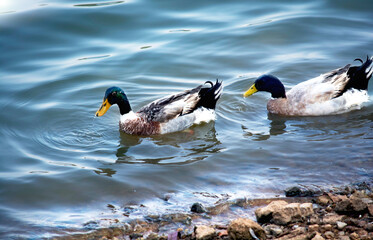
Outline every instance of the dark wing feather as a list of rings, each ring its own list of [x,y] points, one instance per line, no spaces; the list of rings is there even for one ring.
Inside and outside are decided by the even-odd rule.
[[[197,87],[180,93],[156,100],[145,106],[141,108],[137,113],[148,121],[166,122],[179,116],[187,114],[193,111],[196,107],[200,99],[199,92],[203,86],[201,85]]]

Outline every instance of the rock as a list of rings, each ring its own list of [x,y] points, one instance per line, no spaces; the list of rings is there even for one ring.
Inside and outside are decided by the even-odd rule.
[[[271,224],[266,226],[265,225],[264,229],[267,235],[272,235],[270,236],[276,237],[284,233],[283,232],[283,231],[281,227],[277,225]]]
[[[332,225],[330,224],[325,224],[323,227],[323,228],[325,231],[329,231],[332,230]]]
[[[154,233],[150,233],[147,237],[146,240],[159,240],[159,238],[158,234]]]
[[[310,238],[311,237],[307,234],[303,234],[294,236],[293,234],[290,234],[286,235],[280,238],[276,238],[276,240],[309,240]]]
[[[295,187],[291,187],[285,190],[285,196],[288,197],[308,197],[313,196],[315,195],[315,191],[310,189],[301,188],[297,186],[293,186]]]
[[[346,236],[340,236],[340,238],[338,239],[343,240],[350,240],[350,237]]]
[[[347,200],[347,196],[345,195],[337,195],[328,193],[327,195],[329,196],[332,201],[332,202],[336,203],[344,200]]]
[[[301,190],[299,187],[291,187],[287,189],[286,188],[285,193],[286,197],[293,197],[300,196],[302,191]]]
[[[219,204],[215,206],[208,208],[208,210],[209,214],[214,215],[218,215],[228,211],[230,206],[230,204],[228,203],[223,203]]]
[[[191,211],[197,213],[202,213],[206,212],[206,210],[202,204],[200,203],[194,203],[191,208]]]
[[[351,203],[353,211],[360,212],[364,211],[367,207],[367,205],[363,200],[362,198],[359,198],[353,195],[349,198],[349,199]]]
[[[285,225],[289,223],[296,222],[300,221],[313,214],[314,213],[312,203],[305,203],[301,204],[297,203],[292,203],[288,204],[284,201],[273,201],[267,206],[262,208],[258,208],[255,212],[258,222],[264,223],[272,221],[273,223],[281,225]]]
[[[332,201],[329,196],[325,195],[321,195],[323,196],[319,196],[316,200],[316,203],[322,206],[326,206],[332,202]]]
[[[348,225],[344,222],[338,221],[336,221],[337,226],[339,230],[341,230],[346,226]]]
[[[311,239],[314,240],[326,240],[319,234],[321,233],[316,233],[316,235]]]
[[[195,238],[198,240],[204,240],[213,239],[215,236],[215,229],[209,226],[201,225],[200,226],[196,226],[194,230]]]
[[[272,213],[273,221],[276,224],[285,225],[291,222],[296,222],[301,220],[302,218],[301,212],[300,209],[300,204],[298,203],[290,203],[280,208],[276,211]]]
[[[362,201],[364,200],[353,195],[350,198],[342,200],[336,203],[336,205],[334,209],[337,212],[341,213],[356,214],[356,212],[362,212],[366,210],[368,206],[366,202]]]
[[[368,211],[371,216],[373,216],[373,204],[369,204],[368,207]]]
[[[265,207],[261,208],[258,208],[255,212],[256,217],[258,222],[263,223],[269,222],[272,218],[272,214],[276,211],[282,207],[287,205],[288,204],[286,201],[280,200],[278,201],[274,201]]]
[[[314,225],[309,225],[308,229],[309,229],[310,232],[317,232],[319,229],[319,225],[317,224],[312,224]]]
[[[256,237],[262,240],[266,239],[266,235],[264,229],[257,223],[249,219],[239,218],[234,220],[229,224],[228,229],[228,233],[230,238],[234,240],[241,240],[239,239],[245,240],[243,239],[248,240],[255,239],[250,232],[250,228],[255,233]]]
[[[304,204],[300,204],[300,209],[302,217],[305,218],[313,214],[314,212],[312,203],[302,203]]]
[[[325,224],[331,224],[335,225],[337,221],[341,221],[343,217],[343,216],[333,213],[328,213],[330,214],[325,215],[323,218],[322,222]]]
[[[350,234],[350,238],[354,240],[358,240],[359,239],[359,235],[355,232],[354,232]]]
[[[365,230],[367,230],[369,232],[373,232],[373,223],[368,223],[365,228]]]
[[[310,224],[320,224],[320,219],[318,215],[314,214],[310,216],[309,221]]]
[[[334,235],[335,236],[333,232],[329,231],[325,232],[324,234],[327,239],[334,239]]]
[[[352,208],[351,203],[349,199],[347,199],[337,202],[335,207],[334,210],[339,213],[344,213],[351,212],[352,210]]]

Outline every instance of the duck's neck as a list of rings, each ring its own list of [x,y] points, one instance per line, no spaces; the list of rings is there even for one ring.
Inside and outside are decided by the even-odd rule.
[[[118,100],[117,104],[119,108],[121,116],[122,115],[124,115],[132,111],[131,107],[127,99],[125,98]]]
[[[272,82],[268,85],[269,87],[269,88],[265,90],[271,93],[272,98],[286,98],[286,95],[285,88],[281,81],[278,79],[274,77],[274,78],[270,80]]]
[[[281,82],[282,88],[278,88],[277,90],[277,88],[273,91],[271,91],[271,94],[272,98],[286,98],[286,94],[284,86],[282,84]]]

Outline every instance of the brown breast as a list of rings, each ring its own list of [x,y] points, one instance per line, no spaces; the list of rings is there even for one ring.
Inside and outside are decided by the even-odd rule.
[[[119,124],[120,130],[128,134],[137,135],[147,136],[152,135],[160,134],[160,123],[158,122],[148,122],[141,118],[137,118],[137,119],[126,120],[125,122],[120,122]]]

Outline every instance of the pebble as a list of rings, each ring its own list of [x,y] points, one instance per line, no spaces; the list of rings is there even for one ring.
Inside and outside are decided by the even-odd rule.
[[[338,221],[336,221],[337,226],[339,230],[341,230],[346,226],[348,225],[344,222]]]
[[[319,234],[321,233],[316,233],[316,235],[311,239],[314,240],[326,240]]]
[[[342,236],[338,239],[343,240],[350,240],[350,237],[346,236]]]
[[[334,235],[335,236],[333,232],[329,231],[325,232],[324,234],[327,239],[334,239]]]
[[[350,234],[350,238],[354,240],[355,240],[359,239],[359,235],[355,232],[354,232]]]

